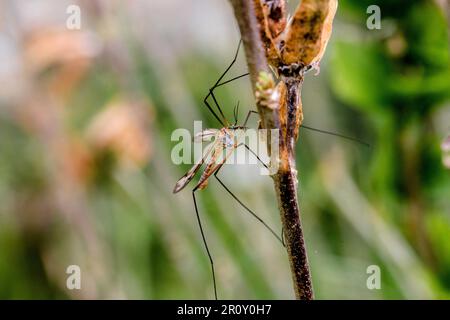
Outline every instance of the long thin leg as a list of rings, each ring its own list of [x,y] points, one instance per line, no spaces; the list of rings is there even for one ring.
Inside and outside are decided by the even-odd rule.
[[[325,130],[319,129],[302,124],[301,127],[305,129],[317,132],[335,136],[355,142],[363,145],[370,148],[370,144],[364,141],[357,138],[352,137],[337,133]],[[248,121],[252,113],[253,114],[258,114],[258,112],[253,110],[250,110],[247,115],[244,122],[243,127],[246,127]]]
[[[367,147],[371,147],[369,146],[371,145],[366,142],[359,139],[347,136],[341,134],[315,128],[307,126],[303,124],[300,127],[313,131],[317,132],[331,135],[335,136],[352,141],[358,143]]]
[[[248,121],[252,113],[253,114],[258,114],[258,112],[253,110],[250,110],[248,113],[242,126],[245,127],[246,127]]]
[[[303,125],[299,126],[305,129],[317,132],[335,136],[355,142],[363,145],[370,148],[370,144],[364,141],[357,138],[352,137],[337,133],[325,130],[319,129],[302,124]],[[242,126],[246,127],[248,121],[252,113],[253,114],[258,114],[258,112],[251,109],[248,113]]]
[[[240,40],[239,44],[234,57],[231,63],[230,64],[216,82],[213,86],[214,87],[210,88],[208,93],[204,99],[204,102],[207,107],[221,124],[222,126],[226,126],[227,125],[223,122],[224,120],[226,123],[226,119],[222,110],[220,107],[214,94],[214,89],[216,89],[219,85],[224,76],[225,76],[234,64],[236,62],[242,40]],[[211,96],[212,97],[215,104],[222,118],[221,120],[219,117],[208,102],[208,98]],[[242,76],[236,77],[236,78],[225,82],[220,85],[222,85],[230,82],[243,76],[245,76],[243,74]]]
[[[256,219],[262,224],[272,233],[283,246],[285,246],[282,239],[278,235],[273,229],[269,226],[255,213],[250,209],[221,181],[221,179],[217,176],[222,167],[220,167],[214,174],[214,176],[226,191],[245,209]],[[268,168],[266,164],[261,160],[255,152],[248,147],[249,146],[244,143],[240,143],[236,148],[243,145],[267,168]]]
[[[269,169],[268,167],[259,157],[247,144],[243,143],[241,144],[239,144],[238,147],[241,145],[244,145],[248,151],[249,150],[252,153],[263,166],[267,169]]]
[[[213,281],[214,286],[214,290],[215,300],[217,300],[217,293],[216,282],[214,265],[212,257],[209,250],[204,232],[199,214],[196,200],[195,193],[197,189],[194,189],[192,192],[197,220],[198,224],[201,234],[202,238],[210,263]]]
[[[246,73],[228,80],[218,84],[209,90],[210,91],[208,95],[205,99],[207,99],[210,93],[222,117],[225,119],[225,117],[220,107],[214,94],[214,90],[218,88],[219,87],[232,82],[239,79],[249,75],[249,73]],[[207,105],[209,104],[205,101],[205,102]],[[223,122],[222,125],[224,125]]]
[[[215,89],[219,87],[234,81],[249,75],[249,73],[244,73],[246,74],[243,74],[239,76],[237,76],[231,79],[225,81],[216,85],[215,88]]]
[[[214,176],[224,189],[248,212],[256,219],[269,231],[275,236],[280,243],[284,246],[283,240],[277,234],[270,226],[255,213],[250,209],[232,192],[221,180],[217,175],[218,175],[220,169],[214,173]]]

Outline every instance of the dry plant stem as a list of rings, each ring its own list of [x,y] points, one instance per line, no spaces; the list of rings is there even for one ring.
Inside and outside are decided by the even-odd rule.
[[[297,299],[309,300],[313,299],[313,292],[310,271],[300,217],[300,213],[297,196],[297,172],[295,168],[295,140],[296,128],[301,122],[301,113],[296,111],[301,108],[299,95],[301,80],[291,83],[285,81],[288,89],[287,100],[288,112],[296,115],[289,119],[287,139],[286,143],[281,142],[280,149],[285,145],[285,150],[281,150],[280,169],[273,177],[285,237],[285,241],[293,279],[295,294]],[[230,0],[239,26],[245,49],[246,57],[254,92],[256,92],[256,83],[261,72],[270,72],[260,35],[258,25],[252,0]],[[278,128],[277,110],[271,112],[259,104],[257,106],[260,115],[262,127],[269,129]]]

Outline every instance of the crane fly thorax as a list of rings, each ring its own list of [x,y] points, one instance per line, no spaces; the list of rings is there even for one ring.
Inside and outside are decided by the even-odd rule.
[[[235,146],[235,135],[234,130],[231,130],[227,128],[222,128],[219,137],[224,148],[231,148]]]
[[[236,147],[238,144],[238,140],[241,139],[242,135],[245,133],[246,127],[233,125],[233,126],[226,127],[221,129],[220,131],[220,135],[219,139],[221,139],[222,144],[224,148],[229,148]]]

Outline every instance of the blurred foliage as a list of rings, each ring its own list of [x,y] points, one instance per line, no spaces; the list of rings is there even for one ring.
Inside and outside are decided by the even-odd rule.
[[[363,24],[367,16],[362,15],[369,4],[381,5],[383,18],[391,23],[391,30],[367,35],[363,41],[352,41],[340,40],[335,45],[331,75],[333,89],[340,100],[366,114],[378,137],[370,172],[376,193],[370,195],[387,214],[395,214],[394,219],[413,245],[428,267],[436,273],[440,283],[446,288],[450,288],[448,263],[446,258],[450,255],[442,246],[447,240],[450,233],[449,204],[435,201],[449,191],[448,172],[441,164],[441,155],[439,147],[442,137],[437,134],[433,121],[450,97],[450,62],[446,15],[435,1],[415,1],[378,1],[346,1],[343,7],[353,14],[356,23]]]
[[[1,2],[0,13],[9,19],[0,19],[0,59],[11,62],[0,67],[0,298],[126,298],[149,299],[213,298],[209,265],[195,219],[190,190],[173,196],[173,185],[190,165],[175,166],[170,159],[174,128],[193,130],[193,120],[204,120],[207,126],[218,126],[201,101],[231,58],[239,39],[230,7],[226,1],[79,1],[83,14],[82,31],[68,31],[65,27],[67,1],[43,0],[33,3],[23,0]],[[450,298],[450,233],[449,170],[442,165],[441,143],[448,136],[450,79],[448,32],[444,10],[434,1],[396,1],[341,0],[333,35],[318,78],[308,74],[303,92],[306,125],[352,135],[371,143],[370,149],[330,136],[302,130],[298,146],[299,190],[303,221],[317,298],[354,299]],[[197,197],[210,248],[216,264],[219,298],[244,298],[289,299],[293,297],[287,258],[280,244],[213,181]],[[220,174],[229,187],[251,208],[277,230],[281,230],[271,179],[259,176],[257,167],[226,166]],[[245,78],[218,89],[217,97],[229,117],[234,106],[240,100],[242,118],[253,105],[250,83]],[[67,290],[65,269],[74,263],[82,269],[82,290]],[[381,30],[366,29],[366,8],[378,3],[383,17]],[[379,265],[382,271],[382,290],[367,290],[367,266]],[[229,78],[246,72],[242,53]]]

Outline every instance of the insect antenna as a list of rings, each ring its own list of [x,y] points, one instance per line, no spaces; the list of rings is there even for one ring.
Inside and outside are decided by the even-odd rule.
[[[235,107],[233,111],[234,121],[235,119],[234,125],[237,125],[238,121],[239,107],[240,101],[238,101],[236,106]]]

